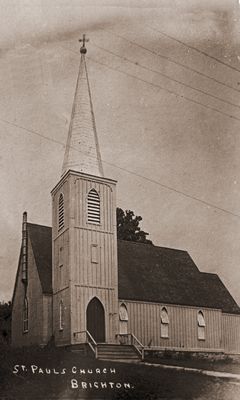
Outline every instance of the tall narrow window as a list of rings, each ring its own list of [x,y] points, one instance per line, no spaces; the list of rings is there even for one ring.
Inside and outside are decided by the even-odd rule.
[[[63,301],[61,300],[59,304],[59,330],[61,330],[62,332],[64,325],[64,310]]]
[[[24,298],[23,313],[23,331],[24,333],[28,332],[28,311],[29,313],[28,306],[28,301],[26,297]]]
[[[128,315],[127,306],[126,308],[125,304],[121,304],[119,310],[119,316],[120,328],[120,334],[127,334],[128,332]]]
[[[58,208],[58,229],[61,230],[64,226],[64,198],[62,192],[59,197]]]
[[[161,337],[164,338],[168,338],[169,336],[169,319],[167,310],[164,306],[161,311]]]
[[[202,311],[199,311],[197,316],[198,330],[198,339],[201,340],[205,340],[205,333],[206,325],[203,313]]]
[[[91,189],[89,193],[88,192],[87,205],[87,219],[88,223],[99,224],[100,224],[100,200],[99,195],[95,189]]]

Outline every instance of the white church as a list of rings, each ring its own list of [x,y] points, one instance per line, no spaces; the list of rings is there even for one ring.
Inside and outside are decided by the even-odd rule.
[[[55,345],[74,348],[85,346],[98,358],[143,358],[146,350],[160,351],[164,350],[227,354],[240,354],[240,309],[227,289],[216,274],[200,272],[194,262],[186,251],[126,241],[118,240],[116,228],[116,181],[104,176],[99,148],[88,74],[86,64],[86,49],[84,36],[79,70],[65,154],[61,176],[52,191],[52,228],[27,222],[27,213],[23,213],[22,232],[22,242],[13,295],[12,326],[12,346],[46,345],[53,337]]]

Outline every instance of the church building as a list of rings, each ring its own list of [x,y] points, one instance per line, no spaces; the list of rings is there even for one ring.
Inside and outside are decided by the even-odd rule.
[[[22,242],[13,296],[12,323],[12,346],[47,345],[53,336],[56,346],[79,346],[85,344],[98,356],[107,354],[108,350],[134,348],[137,354],[143,355],[145,350],[163,350],[224,353],[229,354],[240,354],[240,309],[227,289],[216,274],[200,272],[188,253],[184,251],[141,243],[118,240],[116,228],[116,181],[104,176],[98,141],[85,56],[86,51],[84,35],[79,70],[61,177],[52,190],[52,228],[27,222],[27,212],[23,213],[22,230]]]

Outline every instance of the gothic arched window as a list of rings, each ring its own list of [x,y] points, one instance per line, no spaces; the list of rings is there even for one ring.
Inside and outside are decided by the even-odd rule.
[[[28,321],[29,316],[28,313],[29,315],[28,302],[27,297],[24,298],[23,313],[23,332],[28,332],[28,324],[29,326]]]
[[[161,337],[164,338],[168,338],[169,336],[169,320],[168,313],[166,307],[163,307],[161,310]]]
[[[62,193],[61,193],[59,197],[58,206],[58,230],[61,230],[64,226],[64,197]]]
[[[59,330],[63,330],[64,322],[64,310],[63,301],[61,300],[59,304]]]
[[[95,189],[91,189],[88,194],[87,201],[87,222],[90,223],[96,224],[100,224],[100,199],[99,195]]]
[[[126,308],[125,304],[121,304],[120,306],[119,313],[119,317],[120,321],[128,321],[128,315],[127,306]]]
[[[202,311],[199,311],[197,316],[198,330],[198,339],[201,340],[205,340],[205,333],[206,325],[204,316]]]

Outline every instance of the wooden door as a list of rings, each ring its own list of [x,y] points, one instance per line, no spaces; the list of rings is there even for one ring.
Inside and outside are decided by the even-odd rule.
[[[101,343],[105,342],[105,320],[104,309],[102,304],[95,296],[89,303],[87,309],[87,329],[97,343]]]

